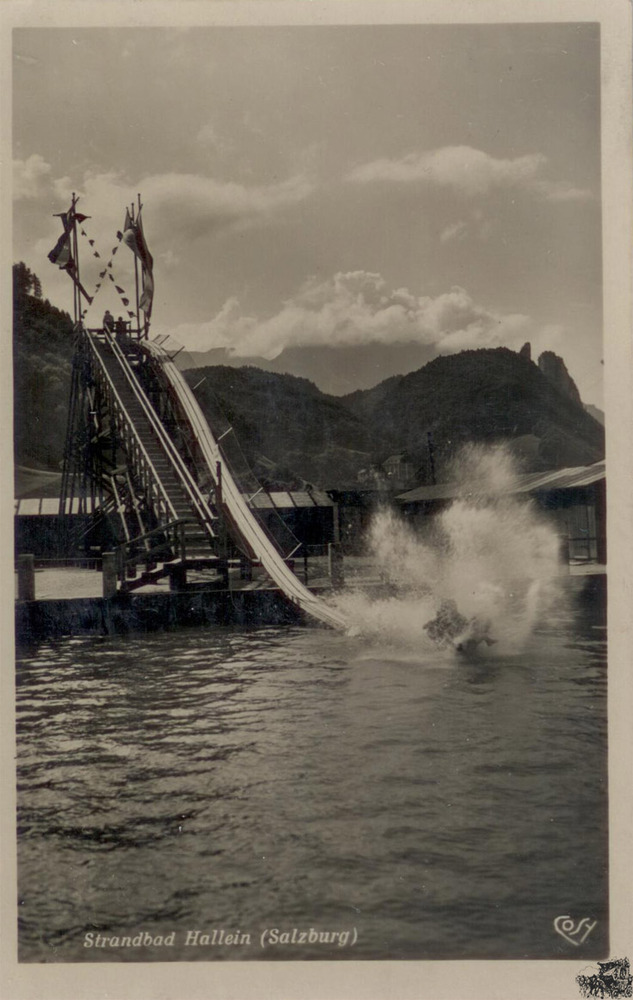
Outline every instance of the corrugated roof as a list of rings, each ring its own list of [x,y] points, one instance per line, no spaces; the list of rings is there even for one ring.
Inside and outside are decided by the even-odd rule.
[[[449,483],[418,487],[399,495],[396,499],[405,503],[455,498],[498,493],[508,494],[560,490],[590,485],[605,478],[605,462],[601,461],[592,465],[519,475],[500,488],[491,488],[489,482]]]
[[[15,515],[24,516],[56,516],[59,512],[59,498],[45,497],[43,498],[23,498],[14,500],[14,511]],[[79,498],[75,497],[69,505],[67,500],[67,512],[74,514],[79,513]],[[91,498],[86,498],[84,502],[86,511],[90,514],[93,510]],[[95,509],[100,505],[97,502]]]
[[[326,507],[333,507],[334,503],[326,493],[320,490],[304,491],[277,491],[269,494],[262,490],[253,497],[245,495],[251,507],[257,509],[280,509],[285,510],[297,508]],[[20,516],[57,515],[59,511],[59,498],[23,498],[14,500],[14,514]],[[75,497],[70,505],[69,513],[75,514],[79,513],[79,499]],[[92,499],[86,498],[85,503],[88,513],[92,511]]]
[[[251,497],[245,495],[250,507],[257,509],[278,509],[287,510],[297,508],[322,507],[333,507],[334,503],[326,493],[318,490],[304,491],[277,491],[268,493],[263,490]]]
[[[280,508],[292,508],[294,505],[288,492],[276,491],[274,492],[270,492],[270,497],[275,507]]]

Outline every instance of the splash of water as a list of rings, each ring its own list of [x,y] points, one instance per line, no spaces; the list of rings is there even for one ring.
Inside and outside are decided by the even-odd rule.
[[[512,457],[504,448],[473,445],[463,449],[453,465],[451,480],[460,484],[460,496],[451,505],[417,531],[391,510],[385,509],[375,515],[368,535],[368,549],[383,581],[392,591],[390,598],[373,598],[369,592],[357,591],[343,594],[338,605],[351,623],[352,632],[404,647],[433,645],[424,627],[447,599],[453,600],[463,617],[490,621],[490,634],[495,640],[490,653],[516,652],[522,648],[539,618],[549,610],[559,594],[554,582],[559,574],[559,537],[527,496],[511,492],[517,474]]]

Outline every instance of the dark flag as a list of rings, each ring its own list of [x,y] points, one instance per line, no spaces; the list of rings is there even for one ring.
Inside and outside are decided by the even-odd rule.
[[[149,251],[144,235],[140,213],[136,220],[132,219],[127,209],[123,229],[122,240],[132,251],[142,266],[142,294],[140,300],[140,306],[144,311],[147,319],[150,319],[154,292],[153,269],[153,258]]]
[[[75,222],[81,222],[90,217],[74,212],[72,206],[70,212],[56,214],[61,218],[64,231],[54,247],[48,254],[48,258],[51,262],[67,272],[81,293],[89,303],[92,303],[92,297],[88,295],[77,276],[76,264],[72,254],[71,237]]]
[[[71,270],[74,268],[74,261],[72,257],[71,246],[71,236],[73,224],[73,218],[71,213],[62,213],[60,216],[64,228],[64,232],[48,255],[48,259],[62,269]]]

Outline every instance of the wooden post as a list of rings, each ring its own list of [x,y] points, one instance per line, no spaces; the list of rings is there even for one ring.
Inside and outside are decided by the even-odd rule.
[[[106,600],[112,597],[117,593],[117,560],[115,552],[104,552],[102,558],[102,570],[103,596]]]
[[[253,577],[252,561],[243,555],[240,555],[240,580],[252,581]]]
[[[18,557],[17,567],[18,579],[18,600],[23,601],[31,601],[35,600],[35,580],[34,555],[30,554],[25,554]]]
[[[216,570],[222,581],[222,588],[229,590],[229,569],[228,558],[222,557],[218,559]]]
[[[339,543],[341,540],[339,507],[339,503],[334,503],[332,511],[333,513],[333,539],[334,543]]]
[[[343,556],[342,546],[340,542],[328,543],[328,561],[331,584],[333,588],[341,588],[344,584],[344,579]]]
[[[570,571],[570,542],[568,533],[563,533],[560,537],[560,560],[562,573],[567,575]]]
[[[607,546],[606,523],[607,514],[606,503],[606,479],[595,484],[595,516],[597,540],[597,560],[599,564],[607,566]]]
[[[216,572],[221,578],[223,587],[228,590],[229,586],[228,543],[224,513],[223,509],[222,462],[217,459],[214,492],[214,498],[218,519],[215,529],[217,540],[215,549],[218,559],[216,566]]]
[[[177,565],[169,568],[169,585],[170,591],[176,591],[182,589],[186,586],[187,578],[187,571],[185,565]]]
[[[186,526],[183,522],[177,525],[178,529],[179,553],[180,560],[184,563],[186,559]]]

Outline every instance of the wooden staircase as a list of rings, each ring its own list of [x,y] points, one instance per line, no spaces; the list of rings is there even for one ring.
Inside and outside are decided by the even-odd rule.
[[[159,509],[157,504],[153,512],[155,522],[180,522],[178,555],[166,565],[154,568],[148,556],[148,568],[140,577],[123,581],[123,588],[129,590],[156,581],[171,572],[177,563],[186,567],[202,568],[215,566],[219,562],[217,552],[216,515],[198,489],[193,476],[189,473],[155,413],[138,377],[139,367],[142,363],[139,353],[133,349],[123,352],[119,346],[102,337],[93,336],[90,341],[96,362],[95,374],[106,381],[109,394],[116,400],[118,418],[127,439],[128,459],[135,473],[134,465],[142,454],[143,471],[146,477],[149,469],[153,480],[153,491],[163,499]],[[140,515],[138,536],[130,539],[129,546],[143,544],[148,550],[147,539],[156,532],[144,531]]]

